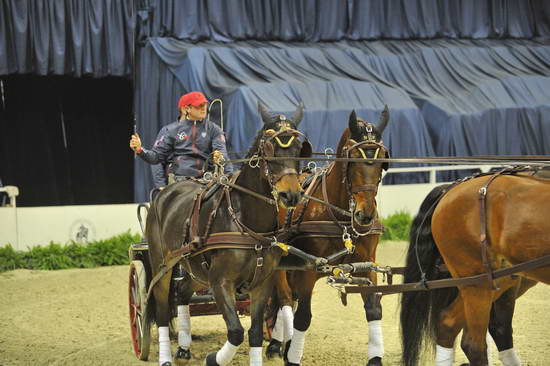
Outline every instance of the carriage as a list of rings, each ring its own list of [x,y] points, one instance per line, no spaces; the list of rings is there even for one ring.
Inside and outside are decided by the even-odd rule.
[[[128,288],[128,296],[131,341],[134,354],[139,360],[147,360],[150,352],[152,326],[155,320],[153,311],[147,305],[148,290],[151,282],[152,274],[148,253],[149,245],[143,238],[140,243],[133,243],[129,248],[128,253],[130,261]],[[217,307],[213,294],[208,290],[196,291],[190,301],[190,316],[196,316],[217,315],[221,314]],[[246,295],[237,295],[236,302],[237,313],[242,316],[250,314],[250,298]],[[137,215],[143,234],[145,233],[143,225],[144,220],[142,215],[147,212],[149,205],[142,203],[137,206]],[[170,325],[171,338],[176,338],[176,312],[173,306],[171,310],[173,316]]]

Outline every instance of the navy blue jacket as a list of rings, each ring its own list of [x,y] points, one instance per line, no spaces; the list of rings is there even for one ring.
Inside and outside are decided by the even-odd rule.
[[[216,150],[222,152],[226,160],[228,160],[225,137],[220,127],[213,123],[204,121],[197,121],[183,120],[169,124],[159,132],[158,137],[151,149],[144,149],[138,156],[150,164],[164,164],[167,168],[167,172],[172,173],[177,176],[186,176],[199,177],[204,174],[205,164],[211,153]],[[225,166],[225,172],[229,173],[233,171],[233,167],[229,164]]]

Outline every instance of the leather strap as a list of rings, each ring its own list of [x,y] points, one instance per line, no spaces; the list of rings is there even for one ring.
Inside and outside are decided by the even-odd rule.
[[[516,273],[523,272],[546,266],[550,266],[550,254],[542,257],[525,262],[502,269],[494,271],[491,278],[488,273],[454,279],[447,279],[422,282],[408,283],[396,285],[362,286],[345,286],[345,293],[360,293],[364,294],[375,293],[390,294],[413,291],[420,291],[461,286],[470,286],[493,281],[496,279],[512,275]],[[397,274],[402,267],[391,268],[393,274]]]

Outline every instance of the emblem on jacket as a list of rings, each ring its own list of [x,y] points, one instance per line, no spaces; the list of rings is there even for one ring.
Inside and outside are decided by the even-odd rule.
[[[180,140],[184,140],[188,138],[188,136],[185,132],[184,130],[183,132],[181,132],[177,134],[177,138]]]

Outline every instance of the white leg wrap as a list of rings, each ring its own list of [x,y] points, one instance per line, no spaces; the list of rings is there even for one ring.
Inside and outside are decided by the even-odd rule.
[[[499,352],[499,359],[502,363],[505,366],[521,366],[521,361],[517,355],[515,350],[516,349],[513,348]]]
[[[159,366],[166,362],[172,362],[172,358],[170,345],[169,332],[169,327],[158,327],[159,339]]]
[[[436,345],[436,366],[452,366],[454,359],[454,348],[447,348]]]
[[[487,351],[487,355],[488,365],[492,365],[492,348],[493,340],[488,330],[486,336]]]
[[[250,362],[250,366],[262,366],[262,347],[250,347],[249,356]]]
[[[229,364],[234,357],[239,347],[240,346],[236,346],[232,345],[229,341],[226,341],[226,342],[222,348],[216,353],[216,362],[221,366],[225,366]]]
[[[281,309],[280,308],[277,314],[276,322],[272,331],[272,339],[274,339],[280,342],[284,342],[284,323],[283,314]]]
[[[178,321],[178,345],[184,349],[189,349],[191,345],[192,340],[191,335],[191,320],[190,316],[189,305],[177,305]]]
[[[368,344],[368,354],[369,360],[375,357],[379,357],[382,358],[384,354],[384,345],[382,331],[382,323],[380,319],[375,321],[369,321],[368,324],[369,335]]]
[[[288,353],[288,361],[292,363],[300,364],[303,354],[305,342],[305,338],[306,332],[298,331],[300,330],[293,329],[293,336],[291,340],[291,344]]]
[[[282,311],[284,322],[284,340],[285,342],[291,339],[292,339],[293,335],[294,328],[293,327],[294,318],[294,314],[292,310],[292,307],[287,305],[282,307]]]

